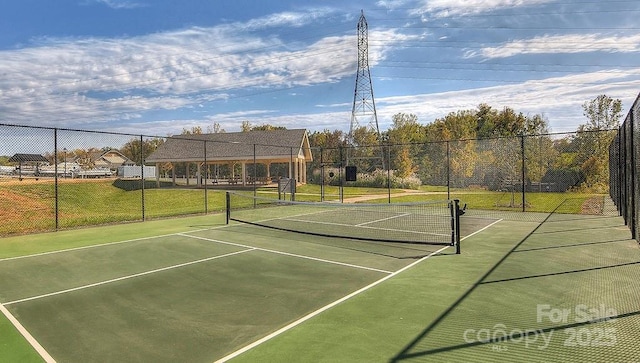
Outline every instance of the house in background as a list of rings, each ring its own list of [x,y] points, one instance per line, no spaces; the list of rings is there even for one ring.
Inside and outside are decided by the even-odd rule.
[[[112,173],[112,175],[116,175],[118,171],[118,168],[125,166],[134,166],[135,163],[119,151],[114,149],[103,151],[90,152],[85,155],[76,155],[73,161],[87,169],[109,169]]]

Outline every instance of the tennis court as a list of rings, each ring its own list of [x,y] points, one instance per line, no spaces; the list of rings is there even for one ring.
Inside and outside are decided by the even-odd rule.
[[[405,267],[439,251],[446,255],[447,245],[388,243],[302,235],[243,224],[203,226],[178,233],[117,240],[107,243],[0,259],[1,300],[3,306],[31,335],[36,346],[41,345],[44,357],[62,361],[104,360],[111,361],[212,361],[248,345],[282,327],[344,298],[361,289],[389,278]],[[358,221],[367,232],[373,228],[363,219],[370,218],[374,224],[380,215],[359,216]]]
[[[553,214],[526,214],[527,218],[506,218],[469,211],[460,221],[462,255],[446,242],[440,244],[383,242],[305,235],[243,223],[226,224],[222,215],[61,232],[47,236],[22,237],[21,244],[42,249],[41,253],[10,252],[16,256],[0,259],[0,299],[5,316],[12,319],[14,327],[24,329],[31,345],[40,353],[18,357],[20,361],[54,360],[60,362],[112,361],[209,362],[232,359],[240,361],[474,361],[510,360],[581,361],[612,357],[631,361],[640,355],[640,345],[636,338],[640,325],[637,305],[640,295],[640,251],[616,215],[584,216]],[[537,323],[538,305],[551,311],[581,307],[615,309],[615,322],[604,319],[583,324],[572,319],[556,322],[546,318]],[[388,211],[370,216],[368,222],[353,210],[351,220],[328,220],[324,211],[318,215],[325,228],[340,228],[343,223],[387,231]],[[582,334],[586,326],[590,335],[601,331],[615,338],[614,345],[600,346],[581,335],[578,346],[566,347],[566,330],[572,328]],[[539,336],[538,345],[544,342],[540,332],[557,334],[543,349],[529,341]],[[308,210],[292,218],[308,225]],[[19,245],[17,240],[5,239],[2,247]],[[504,336],[495,331],[506,331],[508,339],[490,340]],[[17,333],[3,324],[15,341]]]

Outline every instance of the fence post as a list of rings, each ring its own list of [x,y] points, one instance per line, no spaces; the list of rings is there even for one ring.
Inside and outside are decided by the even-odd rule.
[[[207,140],[204,140],[203,145],[204,143],[204,158],[203,156],[204,162],[204,177],[203,181],[204,185],[204,210],[205,214],[208,214],[208,189],[207,185],[208,175],[207,154]]]
[[[520,137],[521,151],[521,160],[522,166],[521,164],[522,171],[521,171],[522,203],[522,212],[526,212],[526,201],[525,196],[526,198],[525,191],[526,183],[525,179],[526,175],[525,166],[525,137],[523,133]]]
[[[637,227],[637,215],[636,202],[637,204],[636,195],[637,187],[636,172],[637,152],[634,137],[635,139],[635,126],[636,120],[635,113],[632,106],[629,116],[630,125],[629,126],[629,149],[630,153],[629,166],[628,170],[630,175],[628,179],[630,180],[631,184],[629,189],[630,193],[629,194],[631,207],[629,210],[631,215],[629,215],[629,226],[631,230],[631,238],[636,239],[638,238]],[[625,167],[626,169],[626,162]]]
[[[620,216],[623,216],[621,207],[623,203],[622,184],[624,179],[624,175],[621,166],[624,162],[622,151],[622,138],[624,130],[624,125],[621,125],[619,129],[617,137],[618,141],[617,146],[617,159],[615,165],[616,165],[617,181],[617,196],[617,202],[616,206]]]
[[[145,210],[145,187],[144,164],[144,159],[145,161],[144,152],[143,135],[140,135],[140,155],[141,179],[141,201],[142,217],[142,221],[146,221]]]
[[[324,203],[325,197],[325,167],[323,157],[323,147],[320,147],[320,157],[321,175],[320,196],[320,201]]]
[[[460,200],[456,199],[453,206],[454,212],[454,239],[453,243],[455,243],[456,250],[456,254],[461,254],[460,240],[461,242],[460,233],[461,233],[460,228],[460,216],[465,213],[460,208]]]
[[[58,129],[54,127],[54,189],[55,217],[54,215],[55,221],[55,231],[59,230],[59,201],[58,178]],[[66,159],[65,162],[66,164]]]
[[[387,183],[388,199],[388,203],[391,204],[391,152],[391,146],[388,138],[388,136],[386,140],[387,152]]]
[[[447,168],[447,199],[450,200],[450,169],[451,171],[450,162],[450,142],[448,139],[446,142],[446,152],[447,164],[446,162]]]
[[[339,148],[339,155],[340,159],[339,166],[339,199],[342,204],[344,201],[344,195],[342,174],[343,164],[343,149],[341,145]],[[347,150],[347,154],[348,152],[350,150]]]

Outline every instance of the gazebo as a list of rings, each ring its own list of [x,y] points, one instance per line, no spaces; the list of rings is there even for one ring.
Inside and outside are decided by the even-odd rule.
[[[303,184],[307,183],[306,164],[313,160],[306,129],[288,130],[251,131],[245,132],[183,135],[169,138],[162,144],[145,160],[149,163],[156,163],[157,170],[161,169],[162,164],[171,163],[172,167],[176,163],[197,164],[197,184],[202,186],[203,180],[202,168],[211,165],[230,165],[231,174],[225,180],[230,184],[239,184],[245,186],[249,183],[258,182],[246,171],[249,165],[260,164],[265,165],[266,175],[261,176],[259,181],[268,183],[271,179],[271,164],[288,164],[288,173],[287,177],[295,179],[298,184]],[[241,165],[241,175],[234,175],[233,165]],[[172,174],[174,185],[176,181],[175,170]],[[160,172],[155,176],[160,182]],[[213,181],[219,182],[214,176]],[[185,169],[189,173],[189,166]]]
[[[39,154],[24,154],[18,153],[20,154],[14,154],[10,159],[9,157],[8,162],[13,163],[17,163],[18,165],[19,178],[22,179],[23,174],[24,170],[23,169],[23,165],[35,165],[35,169],[30,173],[37,176],[38,170],[40,164],[48,164],[49,160],[43,156]]]

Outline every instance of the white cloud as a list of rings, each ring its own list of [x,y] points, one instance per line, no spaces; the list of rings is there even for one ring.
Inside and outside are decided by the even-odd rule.
[[[97,3],[101,3],[109,7],[117,10],[124,9],[132,9],[146,6],[144,4],[132,1],[126,0],[93,0]]]
[[[392,115],[399,113],[412,113],[418,116],[419,122],[426,124],[457,110],[475,109],[480,103],[486,103],[495,108],[511,107],[518,112],[529,114],[540,114],[548,119],[552,132],[574,132],[582,122],[582,104],[602,94],[621,99],[625,108],[629,109],[637,94],[637,82],[640,78],[640,68],[625,71],[624,75],[614,72],[598,72],[540,80],[508,85],[439,93],[376,98],[379,126],[381,130],[387,130],[391,125]],[[228,132],[238,131],[242,121],[248,121],[255,125],[269,124],[294,128],[306,128],[312,131],[320,131],[324,129],[348,131],[350,123],[350,103],[324,106],[342,110],[339,111],[281,115],[268,110],[252,110],[241,112],[213,114],[205,121],[200,120],[173,122],[164,121],[132,126],[137,129],[126,129],[131,132],[144,133],[144,129],[164,130],[168,133],[179,133],[183,127],[199,126],[204,127],[217,121]]]
[[[377,6],[393,10],[402,7],[406,6],[409,3],[414,2],[411,0],[380,0],[376,2]]]
[[[318,98],[314,103],[336,103],[317,107],[309,113],[287,112],[287,104],[260,105],[247,102],[241,112],[212,111],[210,101],[227,101],[246,96],[250,102],[252,95],[279,89],[293,95],[293,87],[312,86],[352,79],[356,68],[355,32],[298,42],[286,41],[269,30],[284,26],[289,28],[273,30],[291,32],[306,24],[324,22],[323,17],[334,14],[335,10],[319,8],[310,13],[290,12],[274,14],[242,23],[229,23],[213,27],[195,27],[129,38],[41,39],[31,47],[0,51],[0,112],[3,122],[47,126],[114,128],[126,132],[163,134],[178,133],[183,129],[218,122],[228,131],[237,131],[241,121],[320,130],[325,128],[349,130],[351,99]],[[581,104],[602,93],[627,102],[636,95],[640,69],[621,69],[517,83],[505,78],[504,86],[408,96],[376,98],[381,128],[386,130],[395,112],[415,113],[425,123],[460,109],[474,108],[482,101],[496,107],[512,106],[517,111],[546,114],[554,131],[573,131],[581,114]],[[640,37],[596,34],[576,35],[548,35],[504,42],[497,46],[467,51],[466,58],[504,58],[521,54],[640,51]],[[545,3],[549,0],[516,1],[512,0],[433,0],[425,3],[421,10],[437,14],[474,14],[500,8]],[[403,28],[387,30],[373,27],[369,33],[369,61],[372,68],[384,60],[392,58],[394,46],[421,39],[422,35],[406,35]],[[403,0],[386,0],[378,3],[390,9],[414,6]],[[112,120],[130,120],[125,127]],[[457,75],[444,75],[442,80],[454,80]],[[184,113],[184,120],[179,119],[181,110],[191,111]],[[310,92],[295,90],[296,94],[314,94]],[[303,97],[296,97],[292,102],[302,101]],[[179,111],[164,114],[166,110]]]
[[[527,54],[563,54],[597,52],[623,53],[640,52],[640,35],[624,36],[610,36],[599,34],[571,34],[567,35],[550,36],[546,35],[528,39],[513,40],[496,47],[486,47],[479,50],[468,51],[464,58],[480,57],[487,58],[503,58]]]
[[[458,16],[473,15],[495,11],[504,8],[512,8],[544,4],[554,2],[554,0],[428,0],[424,0],[422,6],[413,13],[420,14],[429,13],[433,16],[438,18],[454,16]]]
[[[0,112],[13,116],[16,120],[33,122],[32,117],[50,119],[52,114],[75,117],[94,116],[96,107],[105,112],[128,112],[137,99],[138,111],[148,110],[151,105],[161,108],[176,107],[175,103],[153,102],[160,98],[174,100],[181,99],[180,105],[189,104],[191,95],[203,93],[228,96],[228,90],[258,87],[272,87],[321,82],[346,74],[346,67],[343,61],[350,37],[327,38],[296,51],[280,50],[278,40],[226,33],[217,28],[194,28],[186,30],[126,39],[49,40],[44,46],[0,52],[0,96],[2,100]],[[84,106],[87,110],[79,115],[77,114]],[[211,48],[210,44],[217,44],[217,48]]]
[[[125,117],[136,118],[151,110],[174,110],[181,107],[196,106],[207,100],[228,99],[234,94],[252,90],[277,89],[335,82],[344,77],[352,77],[357,59],[354,51],[355,35],[333,36],[323,38],[311,43],[284,46],[280,39],[269,34],[261,35],[239,31],[241,24],[223,25],[209,28],[195,27],[180,30],[128,38],[41,39],[36,47],[0,51],[0,114],[11,115],[9,122],[37,124],[90,119],[107,120]],[[380,39],[379,45],[371,48],[370,61],[373,66],[386,56],[387,49],[395,44],[415,38],[393,30],[371,31],[371,40]],[[247,22],[245,27],[252,29],[277,23],[295,26],[304,18],[298,13],[283,13]],[[330,10],[314,10],[318,16]]]
[[[246,23],[234,23],[233,26],[250,30],[257,30],[284,26],[287,27],[300,27],[305,25],[322,19],[330,15],[336,11],[326,7],[324,8],[320,8],[310,9],[304,12],[292,12],[292,11],[277,13],[251,20]]]
[[[582,104],[602,94],[621,99],[624,107],[629,108],[637,95],[637,83],[640,78],[640,67],[619,72],[615,70],[529,81],[517,84],[449,92],[377,99],[379,119],[389,122],[394,114],[401,112],[417,114],[422,123],[430,122],[449,113],[464,109],[474,109],[481,103],[486,103],[496,108],[510,107],[519,112],[545,115],[548,119],[553,132],[571,132],[576,130],[582,115]]]

